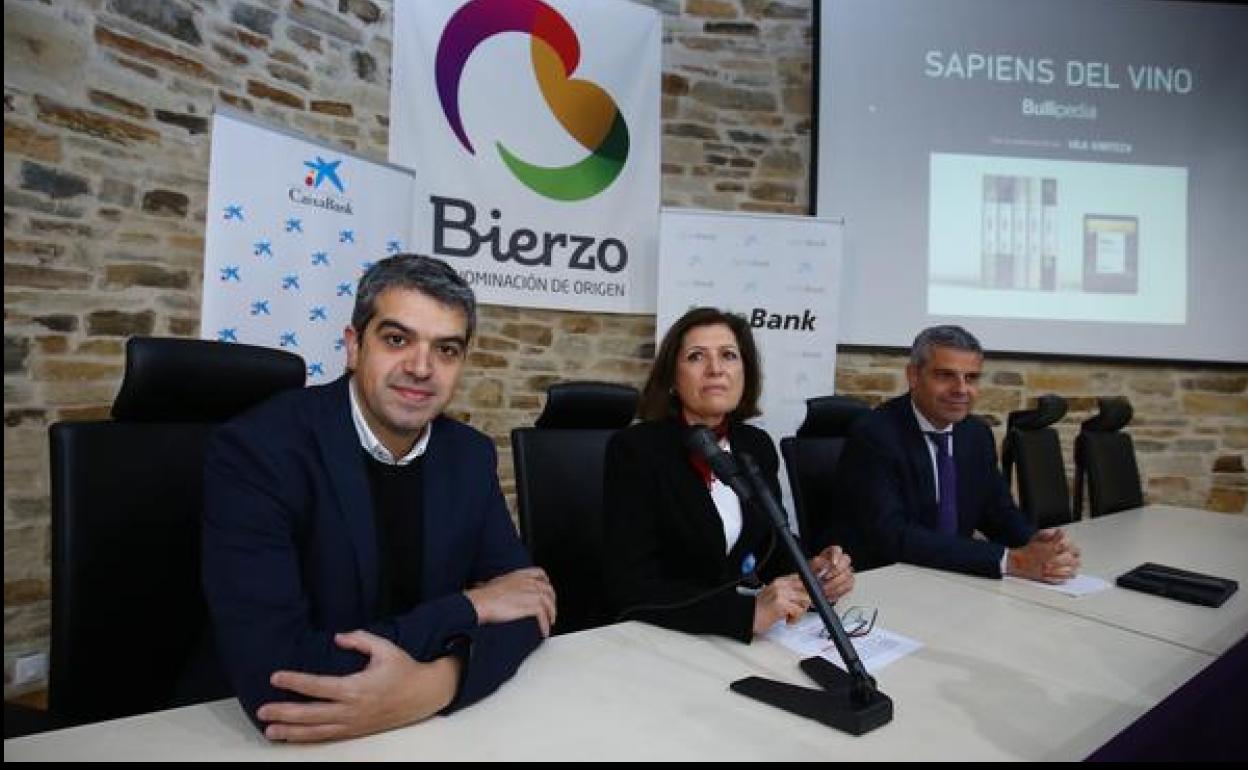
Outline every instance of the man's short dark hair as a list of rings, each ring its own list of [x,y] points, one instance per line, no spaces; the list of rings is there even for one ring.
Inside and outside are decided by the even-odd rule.
[[[941,347],[951,348],[983,355],[983,350],[978,340],[969,332],[957,325],[941,325],[926,328],[917,335],[912,345],[910,355],[910,363],[920,370],[930,361],[932,348]]]
[[[674,390],[676,371],[682,342],[686,334],[693,328],[714,325],[725,325],[733,332],[742,359],[744,379],[742,398],[736,409],[728,415],[728,419],[740,421],[759,415],[758,401],[761,395],[762,378],[760,357],[748,321],[741,315],[709,307],[701,307],[690,310],[674,323],[662,340],[640,398],[638,413],[643,420],[657,420],[680,415],[681,404]]]
[[[359,280],[351,322],[356,332],[362,334],[376,312],[377,298],[385,291],[392,288],[415,290],[445,305],[463,311],[466,321],[466,341],[471,340],[476,324],[476,302],[472,289],[449,265],[438,259],[413,253],[397,254],[374,263]]]

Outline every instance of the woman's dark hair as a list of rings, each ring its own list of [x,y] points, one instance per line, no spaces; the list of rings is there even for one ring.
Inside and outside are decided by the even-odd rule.
[[[710,307],[700,307],[689,310],[669,328],[660,345],[639,401],[638,414],[642,420],[658,420],[680,415],[681,404],[674,388],[677,364],[685,335],[694,328],[713,325],[725,325],[733,332],[743,362],[744,384],[741,402],[728,416],[728,420],[741,421],[759,415],[758,401],[761,395],[762,379],[760,357],[748,322],[743,316]]]

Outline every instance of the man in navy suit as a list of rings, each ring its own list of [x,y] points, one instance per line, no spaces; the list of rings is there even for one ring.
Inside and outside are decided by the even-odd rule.
[[[1048,582],[1061,582],[1075,575],[1080,564],[1078,547],[1058,528],[1035,530],[1016,506],[997,465],[996,447],[991,430],[982,422],[969,416],[979,390],[984,352],[975,337],[959,326],[937,326],[922,331],[914,341],[906,371],[910,393],[890,400],[854,424],[837,469],[837,483],[845,509],[845,524],[833,526],[821,539],[839,542],[850,552],[855,564],[866,568],[899,561],[989,577],[1011,574]],[[985,539],[971,537],[978,531]]]
[[[283,393],[222,427],[211,441],[206,458],[203,577],[221,659],[248,716],[273,740],[311,741],[363,735],[411,723],[475,702],[499,687],[542,640],[555,620],[555,594],[543,571],[532,566],[513,528],[497,479],[494,444],[479,432],[441,415],[459,381],[475,321],[475,300],[468,285],[444,262],[417,255],[399,255],[376,263],[360,279],[351,324],[345,331],[348,373],[332,384]]]

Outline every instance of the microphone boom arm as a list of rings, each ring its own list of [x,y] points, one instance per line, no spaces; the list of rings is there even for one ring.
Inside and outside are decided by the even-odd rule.
[[[762,476],[756,462],[746,453],[730,454],[722,449],[711,430],[703,426],[695,426],[684,437],[688,448],[704,457],[715,476],[731,487],[745,506],[753,506],[768,517],[796,567],[804,585],[848,670],[848,674],[818,655],[801,661],[801,668],[821,685],[822,690],[756,677],[748,677],[734,682],[729,686],[733,691],[854,735],[861,735],[891,721],[893,714],[893,701],[877,689],[875,681],[865,669],[842,626],[840,619],[832,609],[789,528],[786,514]]]
[[[817,690],[759,677],[748,677],[732,683],[729,687],[736,692],[853,735],[862,735],[890,722],[893,716],[893,701],[878,689],[874,678],[867,672],[843,627],[839,616],[833,611],[795,538],[789,528],[787,516],[764,479],[758,465],[748,454],[741,452],[736,455],[744,471],[745,482],[739,485],[749,490],[741,499],[766,515],[790,556],[809,595],[847,669],[843,671],[822,657],[816,656],[803,660],[800,665],[823,689]]]

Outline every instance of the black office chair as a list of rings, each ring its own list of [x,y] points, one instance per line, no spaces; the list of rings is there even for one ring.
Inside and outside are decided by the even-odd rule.
[[[1007,431],[1002,450],[1002,467],[1008,486],[1012,481],[1014,465],[1018,466],[1018,486],[1020,507],[1036,526],[1042,528],[1069,524],[1073,519],[1070,506],[1069,488],[1057,430],[1051,426],[1065,416],[1068,407],[1065,399],[1055,394],[1039,396],[1035,409],[1009,412],[1007,423]]]
[[[303,386],[306,366],[298,355],[271,349],[190,339],[131,338],[127,343],[124,379],[112,409],[112,420],[59,423],[51,426],[52,604],[48,713],[51,723],[61,726],[109,719],[228,696],[231,692],[211,653],[207,611],[200,584],[200,541],[204,448],[210,432],[220,423],[281,390]]]
[[[606,445],[613,433],[631,423],[640,397],[635,387],[595,382],[570,382],[550,386],[545,407],[534,427],[514,429],[511,434],[521,535],[536,565],[546,570],[557,593],[558,615],[554,633],[566,633],[595,627],[612,622],[602,567],[605,552],[603,480]]]
[[[1126,397],[1099,398],[1099,413],[1083,422],[1075,443],[1075,470],[1074,513],[1076,517],[1081,516],[1084,479],[1086,474],[1090,517],[1096,517],[1143,505],[1143,492],[1132,437],[1120,430],[1132,419],[1133,410]]]
[[[836,517],[837,505],[835,490],[836,467],[850,429],[855,421],[871,410],[868,404],[853,397],[833,395],[808,399],[806,417],[794,436],[782,438],[780,444],[793,497],[796,518],[804,549],[810,557],[819,545],[814,538],[827,532],[832,533],[832,541],[845,547],[852,534]]]

